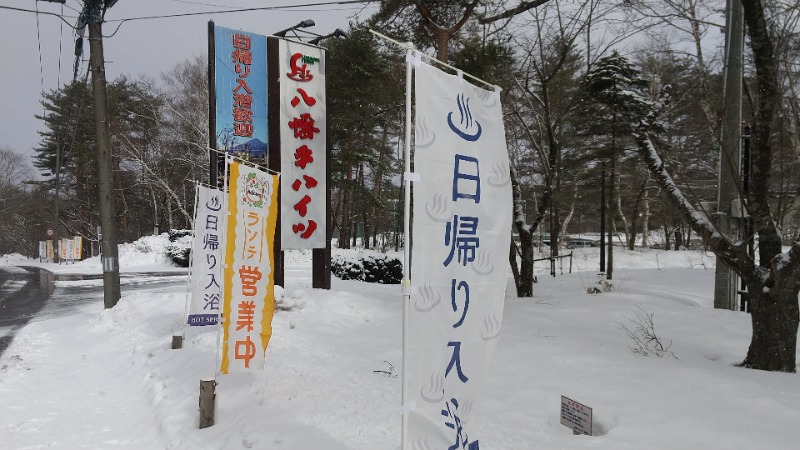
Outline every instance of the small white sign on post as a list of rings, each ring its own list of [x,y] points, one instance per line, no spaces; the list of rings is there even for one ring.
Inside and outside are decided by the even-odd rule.
[[[579,434],[592,435],[592,408],[591,408],[561,395],[561,414],[560,423],[565,426],[573,430],[573,434]]]

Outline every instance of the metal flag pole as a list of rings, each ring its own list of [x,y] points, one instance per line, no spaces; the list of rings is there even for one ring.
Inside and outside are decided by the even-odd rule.
[[[403,179],[404,183],[404,254],[402,287],[403,301],[402,333],[401,386],[401,450],[407,450],[406,438],[408,415],[410,408],[408,402],[406,384],[408,380],[406,358],[408,329],[411,297],[410,264],[410,219],[411,197],[411,129],[412,105],[411,101],[412,87],[412,65],[414,45],[410,42],[401,43],[371,29],[371,33],[387,41],[407,49],[406,56],[406,86],[405,99],[406,103],[405,120],[405,138],[404,160],[405,166]]]
[[[411,299],[410,262],[410,245],[411,171],[412,89],[412,62],[414,58],[414,46],[412,42],[401,43],[371,29],[370,32],[380,38],[406,49],[406,86],[405,99],[406,103],[405,120],[405,140],[404,159],[405,165],[403,181],[404,185],[404,253],[402,291],[403,297],[401,377],[401,450],[408,450],[406,438],[408,415],[412,408],[408,401],[406,384],[408,380],[406,358],[408,330]]]
[[[186,331],[188,324],[188,319],[192,297],[191,287],[192,285],[194,273],[194,251],[189,251],[189,263],[185,301],[185,308],[181,336],[173,336],[173,349],[182,348],[186,335]],[[198,230],[197,223],[197,206],[199,199],[199,182],[195,182],[195,192],[193,218],[193,235],[192,246],[194,246],[194,241],[196,238]]]
[[[410,277],[410,219],[411,197],[411,181],[409,176],[411,172],[411,143],[412,111],[411,96],[413,44],[409,42],[405,45],[407,49],[406,58],[406,93],[405,130],[405,160],[404,183],[404,256],[402,288],[403,292],[402,346],[402,378],[401,389],[402,413],[401,436],[401,450],[406,450],[407,446],[406,437],[409,409],[406,385],[408,380],[406,358],[409,315],[410,311],[410,290],[411,286]]]

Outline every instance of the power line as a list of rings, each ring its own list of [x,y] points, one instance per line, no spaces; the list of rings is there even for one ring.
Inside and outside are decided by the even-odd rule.
[[[214,14],[223,14],[244,12],[261,11],[288,10],[320,6],[358,4],[377,3],[381,0],[341,0],[330,2],[320,2],[300,4],[235,9],[211,11],[180,13],[180,14],[145,16],[120,19],[107,20],[106,23],[116,22],[120,22],[113,33],[104,37],[110,37],[116,34],[123,23],[130,21],[173,18]],[[0,5],[0,9],[5,9],[9,10],[54,16],[61,20],[74,30],[79,29],[71,24],[66,19],[77,19],[80,17],[72,16],[65,16],[61,14]]]
[[[38,1],[36,4],[36,21],[37,41],[38,53],[40,68],[40,82],[41,90],[44,91],[44,83],[43,66],[41,44],[40,25],[39,20]]]
[[[379,0],[340,0],[342,1],[298,4],[294,5],[283,5],[264,7],[246,8],[238,9],[200,12],[192,12],[176,14],[156,16],[145,16],[121,19],[114,19],[105,21],[108,23],[115,22],[119,22],[116,28],[111,34],[103,37],[109,38],[114,36],[125,22],[143,20],[172,18],[216,14],[221,14],[245,12],[262,11],[288,10],[318,6],[358,4],[373,3],[381,1]]]
[[[262,11],[286,10],[319,6],[357,4],[374,3],[378,3],[382,0],[341,0],[342,1],[308,3],[301,4],[246,8],[198,12],[194,12],[166,15],[143,16],[120,19],[113,19],[105,21],[107,22],[123,22],[130,21],[180,17],[213,14],[222,14],[243,12]],[[57,13],[0,5],[0,9],[54,16],[58,18],[74,29],[75,27],[70,24],[66,19],[78,19],[78,16],[67,16]]]
[[[109,22],[143,20],[165,18],[171,18],[200,15],[217,14],[258,11],[266,11],[303,8],[307,7],[337,5],[358,4],[369,3],[376,3],[381,0],[339,0],[341,1],[308,3],[303,4],[285,5],[247,8],[199,12],[194,12],[156,16],[145,16],[122,19],[107,20]]]
[[[60,14],[49,12],[13,7],[2,5],[0,5],[0,9],[13,10],[13,11],[33,13],[39,15],[46,15],[53,16],[58,18],[72,28],[75,29],[66,19],[77,19],[77,17],[68,16],[64,16]],[[37,7],[38,10],[38,4]]]
[[[63,47],[63,21],[60,25],[59,36],[59,52],[58,69],[57,82],[57,86],[60,87],[60,77],[62,65]],[[64,8],[64,4],[62,4],[61,9],[61,14],[63,15]]]

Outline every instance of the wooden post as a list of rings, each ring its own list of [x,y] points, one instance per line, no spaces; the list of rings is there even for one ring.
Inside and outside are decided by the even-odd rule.
[[[183,340],[183,336],[179,335],[176,335],[172,336],[172,349],[181,349],[182,347]]]
[[[326,205],[326,229],[324,230],[326,234],[326,248],[312,249],[312,288],[331,290],[331,240],[333,232],[331,208],[331,196],[332,190],[331,169],[331,165],[333,158],[331,153],[330,120],[326,117],[326,140],[325,144],[326,162],[325,174],[327,190],[325,197]],[[329,63],[327,52],[323,50],[325,63],[323,67],[326,76],[325,83],[325,94],[327,99],[329,83],[327,76],[327,68]]]
[[[280,68],[279,53],[280,39],[270,35],[267,39],[267,102],[268,150],[268,168],[276,172],[281,172],[281,148],[280,123]],[[279,205],[274,238],[274,248],[272,257],[274,284],[285,288],[284,271],[284,254],[282,250],[282,241],[281,214]],[[279,202],[282,188],[279,183]]]
[[[215,399],[215,391],[216,381],[213,379],[209,380],[201,380],[200,383],[199,409],[200,413],[199,424],[200,429],[206,428],[214,425]]]

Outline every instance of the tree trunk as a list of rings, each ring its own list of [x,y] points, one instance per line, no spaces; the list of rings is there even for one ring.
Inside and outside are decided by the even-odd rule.
[[[570,222],[574,216],[574,214],[578,197],[578,184],[577,182],[572,185],[573,190],[572,197],[570,201],[569,211],[565,219],[561,224],[562,233],[568,233],[568,227]],[[580,229],[579,232],[583,232]]]
[[[533,272],[534,268],[533,253],[533,241],[531,233],[526,233],[526,236],[520,235],[521,248],[520,281],[517,287],[518,297],[533,297],[533,291],[534,277]]]
[[[648,180],[646,176],[638,191],[631,216],[630,225],[630,230],[626,229],[628,240],[628,249],[632,252],[635,248],[635,242],[637,233],[638,219],[641,208],[647,193],[647,188]]]
[[[342,202],[341,225],[339,243],[339,248],[346,249],[351,248],[350,242],[351,238],[352,224],[351,208],[350,207],[351,200],[350,183],[348,183],[347,186],[342,189]],[[348,170],[347,178],[350,180],[352,171]]]
[[[642,206],[643,211],[642,224],[642,232],[643,236],[642,241],[642,248],[649,248],[649,231],[650,209],[649,194],[649,190],[646,190],[643,197]]]
[[[174,220],[172,210],[172,201],[171,197],[167,196],[167,203],[166,207],[168,219],[168,224],[169,230],[175,229],[174,228]]]
[[[796,372],[796,354],[797,330],[800,323],[800,317],[798,313],[798,293],[800,289],[796,281],[784,279],[779,285],[768,288],[760,285],[748,286],[752,327],[753,332],[750,345],[745,360],[740,364],[745,367],[771,371]]]
[[[158,201],[156,198],[155,192],[151,184],[149,190],[151,195],[151,199],[153,203],[153,221],[154,229],[159,226],[160,219],[159,218],[158,205]]]
[[[449,41],[451,37],[464,25],[471,15],[478,2],[474,1],[466,6],[465,10],[460,20],[455,24],[448,28],[435,22],[428,7],[422,2],[417,2],[416,5],[418,11],[425,21],[426,27],[433,35],[436,43],[437,59],[442,62],[447,62],[449,57],[448,51]]]
[[[608,235],[606,261],[606,278],[610,280],[613,278],[613,241],[616,234],[615,218],[617,214],[615,214],[616,198],[616,154],[614,150],[610,159],[609,170],[609,187],[608,202],[611,210],[608,216],[610,218],[608,230]]]
[[[623,228],[623,232],[626,238],[626,242],[633,234],[633,239],[635,239],[635,226],[630,226],[624,212],[622,207],[621,182],[621,176],[618,175],[616,178],[616,185],[615,190],[617,194],[616,197],[616,201],[615,210],[617,214],[619,219],[622,223]]]
[[[518,253],[516,244],[512,239],[510,240],[509,253],[509,263],[511,268],[515,286],[516,290],[517,297],[524,297],[521,293],[519,288],[521,285],[520,272],[518,263],[516,258]]]
[[[560,202],[554,197],[551,198],[550,211],[550,225],[549,229],[550,239],[550,255],[554,257],[559,255],[560,225]]]
[[[514,224],[519,236],[520,242],[520,251],[521,263],[519,269],[519,276],[514,278],[518,297],[532,297],[534,280],[533,269],[533,233],[544,216],[544,212],[550,196],[548,191],[545,195],[537,211],[537,215],[534,220],[534,224],[530,226],[525,223],[525,218],[523,210],[521,189],[516,175],[516,171],[512,168],[510,172],[511,177],[514,213]],[[512,267],[512,272],[516,264],[516,259]],[[508,255],[511,257],[516,255]]]

